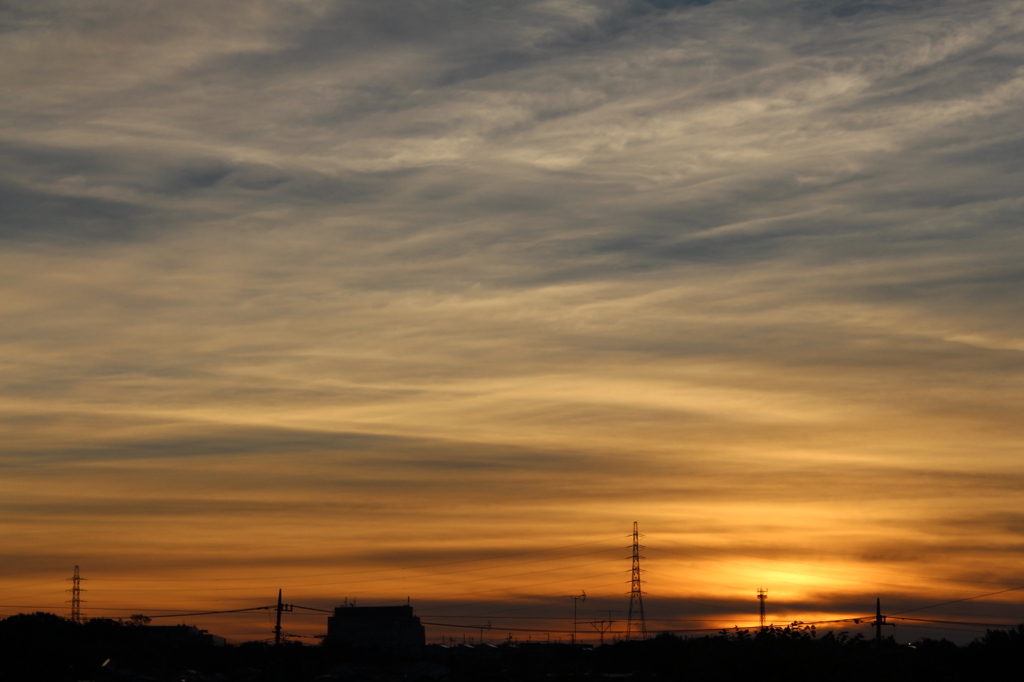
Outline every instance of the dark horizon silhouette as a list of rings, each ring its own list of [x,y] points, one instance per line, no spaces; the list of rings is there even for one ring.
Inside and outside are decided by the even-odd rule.
[[[0,639],[4,674],[11,679],[62,682],[77,680],[273,680],[277,681],[389,679],[452,681],[487,680],[581,679],[596,674],[641,680],[736,680],[754,676],[768,680],[858,680],[867,675],[880,680],[935,680],[992,679],[1018,667],[1024,658],[1024,625],[989,632],[962,647],[943,639],[921,639],[910,646],[898,644],[890,636],[876,641],[831,632],[821,633],[809,626],[742,630],[685,638],[669,634],[599,646],[539,642],[449,647],[435,644],[413,650],[362,640],[359,646],[343,638],[327,638],[317,646],[304,646],[296,642],[228,644],[189,626],[156,626],[97,619],[78,624],[50,613],[20,614],[0,620]]]

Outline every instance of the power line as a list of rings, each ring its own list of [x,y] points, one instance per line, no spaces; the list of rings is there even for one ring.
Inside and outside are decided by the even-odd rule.
[[[889,615],[897,615],[935,608],[942,606],[974,600],[996,595],[1020,590],[1024,590],[1024,586],[1017,586],[1019,587],[1010,588],[998,591],[940,603],[897,612]]]
[[[910,618],[892,615],[888,617],[901,621],[908,621],[908,625],[920,623],[982,627],[1013,627],[1018,624],[1002,622],[1000,623],[988,622],[958,621]],[[273,610],[275,606],[269,605],[242,609],[184,612],[176,611],[172,613],[155,615],[150,618],[171,618],[243,613]],[[796,621],[792,624],[802,626],[843,623],[849,622],[858,623],[870,621],[871,616],[860,616],[839,619],[816,621]],[[566,617],[522,616],[490,616],[494,618],[501,618],[513,620],[546,620],[565,621]],[[0,605],[0,608],[60,608],[50,605]],[[668,632],[720,631],[722,627],[713,628],[679,629],[664,630]],[[295,608],[315,612],[332,614],[333,610],[297,605],[291,605]],[[446,623],[426,622],[423,624],[450,627],[462,627],[477,629],[478,625],[463,625]],[[557,631],[548,629],[502,628],[508,630],[543,632],[562,632],[567,635],[570,631]],[[480,615],[464,615],[446,614],[442,618],[480,618]],[[97,610],[128,612],[132,609],[99,607]],[[658,622],[679,622],[680,619],[654,618]],[[725,629],[755,629],[755,626],[733,626]],[[690,622],[715,622],[703,619]],[[144,609],[151,613],[156,609]]]
[[[333,610],[329,610],[312,607],[309,607],[297,605],[292,605],[294,608],[318,612],[333,614],[334,612]]]
[[[260,611],[274,610],[276,607],[271,605],[269,606],[252,607],[240,609],[188,612],[181,612],[173,609],[171,613],[150,616],[153,618],[168,618],[189,617],[207,615],[215,615],[241,613],[250,613]],[[58,608],[46,605],[0,605],[0,608],[31,608],[35,609]],[[311,611],[325,613],[333,613],[333,611],[314,607],[291,605],[295,608]],[[123,613],[138,609],[125,608],[99,608],[95,610],[113,611]],[[165,611],[168,609],[141,609],[150,613],[157,611]],[[481,617],[479,616],[441,616],[446,618],[451,617]],[[528,616],[524,616],[519,619],[533,619]],[[549,607],[549,604],[544,604],[537,607]],[[548,632],[548,630],[536,630],[540,632]],[[619,571],[614,573],[624,573],[624,571]],[[556,620],[565,620],[563,617]],[[540,584],[550,584],[548,583],[537,583]],[[576,578],[566,579],[571,580]]]
[[[238,613],[252,612],[264,610],[271,610],[276,608],[275,604],[269,606],[253,607],[245,609],[226,610],[218,611],[211,611],[184,613],[163,614],[152,616],[150,618],[169,618],[212,615]]]
[[[518,628],[504,627],[502,628],[496,628],[503,631],[524,632],[548,633],[559,634],[574,634],[572,630],[537,629],[529,628]],[[441,627],[447,627],[476,630],[480,629],[480,625],[473,625],[453,624],[429,622],[423,622],[423,625],[427,625]]]
[[[0,608],[48,609],[62,609],[62,606],[44,605],[0,605]],[[119,607],[90,607],[89,611],[104,611],[125,612],[138,609]],[[176,613],[181,609],[153,609],[147,608],[142,610],[150,612],[171,611]],[[240,609],[242,610],[224,611],[217,613],[227,613],[244,611],[252,609]]]
[[[983,623],[906,618],[900,615],[984,598],[1016,591],[1024,590],[1024,585],[978,595],[938,603],[897,612],[888,617],[905,622],[906,627],[930,627],[916,623],[928,623],[936,625],[976,627],[1014,627],[1010,623]],[[588,556],[621,549],[621,547],[609,547],[607,548],[560,556],[471,568],[414,575],[404,575],[356,581],[362,583],[411,579],[426,581],[431,578],[475,571],[491,571],[505,567],[567,560],[576,557]],[[635,521],[632,536],[633,561],[630,612],[626,631],[628,640],[633,619],[639,614],[640,631],[646,636],[646,629],[643,608],[639,561],[642,557],[638,554],[643,547],[639,543],[640,536]],[[623,536],[552,548],[507,554],[481,558],[438,563],[390,570],[391,571],[416,571],[442,566],[448,566],[460,564],[478,564],[485,562],[567,549],[617,540]],[[571,565],[558,565],[546,569],[460,580],[444,583],[427,584],[435,590],[451,586],[475,582],[494,581],[510,578],[545,573],[564,572],[619,560],[617,559],[606,559]],[[495,602],[543,597],[543,595],[522,595],[521,590],[539,585],[549,585],[564,582],[581,580],[580,575],[562,580],[552,580],[526,585],[521,585],[447,595],[445,599],[467,595],[486,594],[501,591],[509,595],[506,599],[471,603],[477,607]],[[271,610],[274,606],[262,606],[237,609],[207,611],[185,612],[169,609],[142,609],[150,612],[157,611],[171,611],[169,613],[152,616],[154,618],[178,618],[213,615],[247,613]],[[867,621],[871,616],[856,618],[848,618],[804,623],[795,621],[792,625],[810,626],[812,625]],[[442,627],[460,627],[476,629],[479,625],[462,625],[443,623],[428,622],[427,625]],[[569,635],[569,631],[563,631],[523,628],[505,628],[513,631],[534,632],[559,632]],[[723,628],[670,629],[666,632],[702,632],[719,630]],[[319,613],[333,613],[333,611],[312,607],[289,605],[289,609],[296,608]],[[0,608],[56,609],[60,607],[44,606],[23,606],[7,605]],[[622,574],[627,571],[616,571],[608,573],[595,574],[582,577],[588,579]],[[549,603],[515,609],[505,609],[504,612],[537,608],[551,608]],[[76,582],[73,594],[81,591],[77,583],[80,579],[76,565],[75,578],[68,579]],[[239,587],[215,588],[219,590],[253,590],[258,588],[250,587]],[[106,608],[98,607],[97,611],[115,611],[124,613],[126,608]],[[481,616],[450,615],[439,618],[477,618]],[[508,619],[531,620],[530,616],[501,616]],[[315,575],[335,576],[353,575],[353,573],[331,573]],[[135,592],[139,590],[122,590],[112,589],[98,592]],[[533,620],[566,620],[562,618],[537,617]],[[338,584],[336,583],[321,583],[300,586],[307,587]],[[228,580],[263,580],[263,578],[233,578]],[[164,592],[188,592],[184,589],[158,590]],[[810,575],[782,569],[777,569],[781,572],[792,573],[799,575]],[[75,619],[75,609],[73,603],[72,620],[81,621],[80,617]],[[867,582],[845,578],[829,578],[843,580],[853,580],[857,582]],[[369,571],[354,572],[354,575],[368,573]],[[194,582],[189,579],[173,582]],[[740,554],[724,550],[715,550],[729,553]],[[762,615],[761,627],[764,628],[764,619]],[[281,607],[280,602],[277,608],[280,615]],[[621,583],[609,583],[600,587]],[[692,622],[715,622],[706,620]],[[233,601],[231,600],[209,600],[213,601]],[[958,628],[950,627],[946,629],[954,630]],[[547,595],[553,598],[557,595]],[[455,608],[451,606],[440,608]],[[218,582],[218,578],[211,581]],[[302,614],[308,616],[313,614]]]
[[[1018,623],[986,623],[962,621],[935,620],[929,619],[923,619],[909,618],[897,616],[888,616],[891,618],[901,621],[907,621],[939,624],[962,625],[969,625],[983,627],[1014,627]]]

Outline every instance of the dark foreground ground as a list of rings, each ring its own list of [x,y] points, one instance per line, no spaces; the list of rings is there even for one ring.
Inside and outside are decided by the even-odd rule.
[[[801,681],[1020,679],[1024,671],[1024,627],[992,631],[969,645],[959,646],[944,640],[923,640],[910,647],[884,639],[881,643],[800,628],[772,628],[758,632],[739,632],[685,639],[670,635],[591,648],[556,644],[534,644],[448,648],[431,646],[418,657],[351,649],[335,645],[306,646],[290,643],[277,647],[258,642],[229,647],[156,636],[156,629],[101,620],[78,625],[49,614],[29,614],[0,620],[0,681],[76,682],[84,679],[99,682],[335,682],[390,681],[475,682],[548,682],[598,680],[634,682]]]

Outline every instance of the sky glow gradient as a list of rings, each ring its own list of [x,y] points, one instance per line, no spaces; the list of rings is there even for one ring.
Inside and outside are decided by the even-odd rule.
[[[872,614],[876,596],[893,612],[1021,586],[1024,555],[1024,267],[1024,1],[526,0],[0,1],[0,543],[0,615],[63,605],[73,565],[82,565],[89,616],[244,608],[285,600],[317,607],[406,601],[432,621],[513,627],[571,630],[572,594],[587,593],[580,620],[626,616],[632,521],[645,533],[647,612],[653,630],[756,624],[758,587],[766,587],[774,623]],[[1024,621],[1024,590],[920,612],[920,618],[1013,623]],[[240,640],[271,635],[265,615],[183,619]],[[984,629],[942,630],[899,624],[896,637],[972,637]],[[310,637],[326,630],[321,616],[295,616],[285,630]],[[430,639],[478,634],[432,628]]]

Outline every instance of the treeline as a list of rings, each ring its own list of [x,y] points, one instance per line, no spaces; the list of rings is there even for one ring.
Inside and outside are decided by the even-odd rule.
[[[125,622],[106,619],[95,619],[79,624],[52,614],[38,612],[12,616],[0,621],[0,682],[74,682],[85,680],[100,682],[219,682],[311,679],[324,669],[324,660],[314,660],[302,649],[318,649],[294,645],[275,648],[259,641],[235,646],[214,646],[213,639],[188,626],[152,627],[139,620]],[[287,667],[295,676],[286,676],[280,672]]]
[[[77,624],[51,614],[37,613],[9,617],[0,621],[0,680],[131,682],[359,682],[366,679],[384,682],[557,682],[561,680],[621,680],[633,682],[721,682],[747,679],[772,682],[891,680],[947,680],[1016,678],[1024,668],[1024,626],[990,632],[964,647],[945,640],[924,639],[907,646],[888,638],[879,642],[832,632],[821,634],[808,627],[773,627],[756,631],[729,631],[710,636],[684,638],[667,633],[647,640],[620,642],[595,648],[562,644],[529,643],[516,645],[443,647],[434,645],[417,657],[372,650],[355,650],[334,641],[311,647],[290,642],[277,648],[263,641],[231,646],[214,646],[214,640],[191,628],[156,628],[139,621],[126,622],[99,619]]]
[[[724,632],[715,636],[684,638],[668,634],[642,641],[622,642],[595,650],[592,669],[613,673],[632,673],[636,679],[706,682],[751,679],[783,682],[893,680],[961,681],[967,679],[1000,679],[1009,671],[1024,671],[1024,629],[1024,625],[1007,630],[991,630],[970,644],[959,646],[945,639],[922,639],[910,645],[897,643],[890,637],[879,642],[840,632],[817,633],[812,627],[770,627],[763,630]]]

